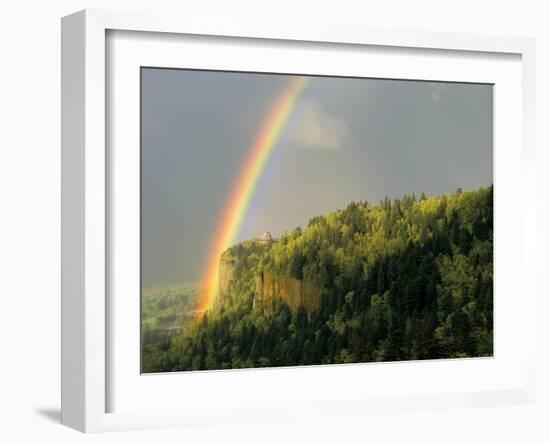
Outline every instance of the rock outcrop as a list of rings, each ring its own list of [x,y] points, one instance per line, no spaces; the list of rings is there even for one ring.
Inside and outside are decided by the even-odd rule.
[[[239,294],[234,292],[242,288],[240,282],[235,280],[236,276],[251,278],[250,282],[254,282],[253,309],[258,310],[266,314],[272,314],[273,300],[279,300],[287,304],[294,313],[302,305],[308,313],[319,310],[322,294],[322,290],[307,281],[303,281],[289,276],[280,275],[264,270],[258,270],[255,264],[246,261],[247,255],[240,254],[229,248],[220,258],[218,274],[219,288],[216,304],[223,305],[228,298]]]
[[[265,314],[270,314],[272,309],[272,301],[276,299],[283,301],[295,312],[302,305],[309,313],[319,309],[322,294],[321,290],[306,281],[302,281],[291,277],[277,275],[267,272],[261,271],[256,276],[255,292],[253,309],[261,309]]]
[[[223,303],[224,299],[229,295],[229,291],[233,280],[234,274],[234,264],[232,259],[226,256],[222,256],[220,260],[219,268],[218,272],[219,288],[218,298],[216,299],[216,303]]]

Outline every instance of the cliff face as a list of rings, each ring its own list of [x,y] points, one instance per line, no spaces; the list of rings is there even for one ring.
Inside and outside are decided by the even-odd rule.
[[[255,293],[253,309],[261,309],[265,314],[270,314],[272,309],[272,300],[277,299],[281,300],[287,304],[292,311],[296,311],[301,305],[309,312],[318,310],[320,303],[322,293],[318,288],[307,282],[286,276],[275,275],[268,272],[261,272],[256,275]]]
[[[216,301],[218,303],[223,303],[223,300],[228,296],[230,287],[233,280],[234,274],[234,265],[231,259],[222,256],[220,260],[219,269],[219,292],[218,297]]]
[[[309,312],[317,311],[320,306],[322,291],[311,283],[283,275],[279,275],[266,271],[257,271],[257,262],[249,260],[249,252],[235,249],[229,249],[220,258],[218,278],[219,284],[219,292],[215,304],[222,305],[232,295],[239,295],[238,291],[242,290],[243,282],[247,287],[254,288],[253,309],[261,311],[266,314],[272,314],[273,300],[279,300],[287,304],[294,313],[301,305]],[[237,281],[236,278],[245,278]]]

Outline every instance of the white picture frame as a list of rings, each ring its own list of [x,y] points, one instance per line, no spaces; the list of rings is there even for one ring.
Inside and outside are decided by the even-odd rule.
[[[242,422],[299,417],[368,413],[374,410],[392,411],[532,403],[536,396],[534,339],[528,339],[522,359],[521,383],[513,387],[452,393],[400,394],[317,399],[309,403],[309,407],[254,406],[253,399],[232,402],[233,412],[213,412],[208,414],[199,408],[192,415],[189,410],[109,411],[108,397],[112,387],[109,376],[111,359],[108,330],[112,320],[107,293],[109,274],[108,237],[112,232],[107,228],[108,208],[112,201],[109,192],[106,120],[109,116],[106,75],[108,51],[105,37],[109,31],[137,31],[176,35],[211,36],[325,44],[364,45],[386,48],[425,49],[474,53],[479,57],[489,54],[511,54],[521,58],[521,121],[517,121],[521,138],[521,215],[521,286],[524,336],[534,337],[536,324],[536,303],[535,266],[528,265],[527,256],[536,256],[535,220],[534,131],[535,87],[535,41],[526,38],[364,29],[339,26],[308,25],[297,28],[279,23],[220,23],[188,17],[183,19],[121,12],[86,10],[63,18],[62,25],[62,350],[62,423],[85,432],[192,425],[222,422]],[[258,372],[244,371],[237,375],[242,379],[259,378]],[[333,372],[346,367],[330,367]]]

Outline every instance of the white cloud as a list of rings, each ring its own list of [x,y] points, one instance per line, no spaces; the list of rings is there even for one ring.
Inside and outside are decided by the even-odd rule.
[[[299,113],[299,119],[293,131],[292,136],[293,140],[301,147],[307,149],[333,150],[337,150],[341,149],[351,134],[349,128],[345,121],[329,114],[315,101],[308,101],[303,106],[302,112]]]
[[[446,92],[447,88],[448,87],[444,84],[437,83],[431,85],[431,100],[436,103],[439,103],[441,99],[441,96]]]

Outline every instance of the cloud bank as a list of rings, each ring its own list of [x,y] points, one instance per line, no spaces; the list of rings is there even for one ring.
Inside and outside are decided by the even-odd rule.
[[[431,98],[432,102],[439,103],[443,94],[445,94],[447,89],[446,85],[442,83],[432,83],[434,84],[430,84],[431,92]]]
[[[302,148],[307,149],[330,150],[334,151],[339,150],[343,147],[350,136],[350,129],[345,121],[328,113],[315,101],[309,101],[304,104],[298,121],[292,134],[293,141]]]

